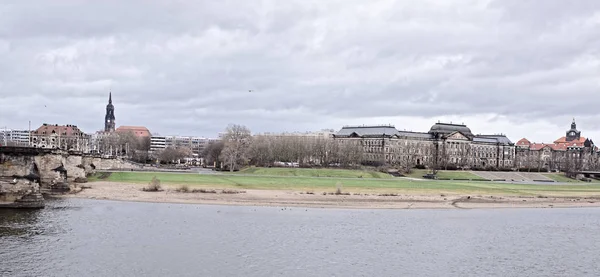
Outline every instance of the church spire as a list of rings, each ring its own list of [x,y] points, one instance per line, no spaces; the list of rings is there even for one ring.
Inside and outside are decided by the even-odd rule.
[[[112,92],[109,92],[109,102],[107,106],[106,105],[105,125],[105,129],[104,127],[105,132],[114,132],[115,130],[115,122],[114,107],[112,103]]]

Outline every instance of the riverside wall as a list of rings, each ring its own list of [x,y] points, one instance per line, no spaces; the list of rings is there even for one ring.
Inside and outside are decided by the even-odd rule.
[[[0,207],[9,207],[13,208],[24,207],[34,208],[43,206],[42,193],[64,193],[78,190],[78,183],[87,183],[87,176],[97,170],[113,170],[136,169],[140,166],[121,159],[113,159],[90,156],[80,153],[46,149],[22,147],[0,147]]]

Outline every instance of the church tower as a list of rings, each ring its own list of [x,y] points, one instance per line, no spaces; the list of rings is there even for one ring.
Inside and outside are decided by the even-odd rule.
[[[574,118],[571,125],[571,129],[566,132],[566,141],[568,142],[576,140],[579,140],[581,135],[581,132],[577,130],[575,120]]]
[[[114,132],[115,130],[115,122],[114,107],[112,103],[112,94],[113,93],[109,92],[109,102],[107,106],[106,105],[105,125],[104,131],[107,132]]]

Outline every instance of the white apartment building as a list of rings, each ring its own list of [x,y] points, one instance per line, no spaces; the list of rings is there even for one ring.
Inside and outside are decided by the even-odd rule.
[[[166,148],[166,137],[162,136],[152,136],[151,139],[150,148],[150,152],[154,152],[159,151]]]
[[[202,137],[188,136],[151,136],[151,144],[150,148],[151,152],[159,151],[168,147],[186,147],[192,150],[195,154],[199,155],[205,148],[209,143],[213,141],[217,141],[219,139],[214,139]]]
[[[335,134],[335,130],[331,129],[323,129],[319,131],[299,132],[291,132],[275,133],[267,132],[259,134],[257,135],[264,136],[287,137],[301,137],[322,138],[331,138]]]
[[[10,129],[0,129],[0,144],[5,145],[9,145],[28,146],[30,143],[30,137],[31,139],[30,131],[26,130]]]

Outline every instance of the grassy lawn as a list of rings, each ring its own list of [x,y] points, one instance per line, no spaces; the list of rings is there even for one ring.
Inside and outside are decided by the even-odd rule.
[[[553,180],[558,182],[571,183],[589,183],[587,182],[581,181],[567,177],[563,174],[565,173],[541,173],[545,176]],[[592,179],[591,183],[599,183],[599,181],[597,180]]]
[[[482,178],[469,172],[465,171],[438,171],[437,174],[438,178],[443,179],[463,179],[478,180],[482,180]],[[423,176],[429,172],[428,170],[418,169],[413,169],[411,173],[407,175],[408,177],[419,178],[423,178]]]
[[[389,192],[413,194],[450,194],[517,195],[534,196],[538,195],[551,196],[600,196],[600,184],[564,185],[543,185],[509,184],[489,182],[451,181],[415,181],[401,178],[389,179],[359,179],[296,177],[270,176],[205,175],[197,174],[163,173],[127,172],[118,172],[105,175],[103,179],[99,179],[99,174],[91,177],[90,181],[103,181],[146,184],[155,176],[164,184],[171,184],[175,185],[184,184],[196,187],[244,189],[263,189],[309,191],[319,192],[323,191],[334,192],[338,183],[342,185],[343,191],[369,193],[380,193]]]
[[[324,168],[271,168],[251,167],[239,171],[238,174],[252,174],[257,175],[280,176],[316,177],[328,177],[351,178],[373,178],[390,179],[393,177],[388,174],[375,171],[359,170],[334,169]]]
[[[543,175],[553,180],[558,182],[577,183],[582,182],[575,179],[570,178],[566,177],[563,173],[547,173]]]

